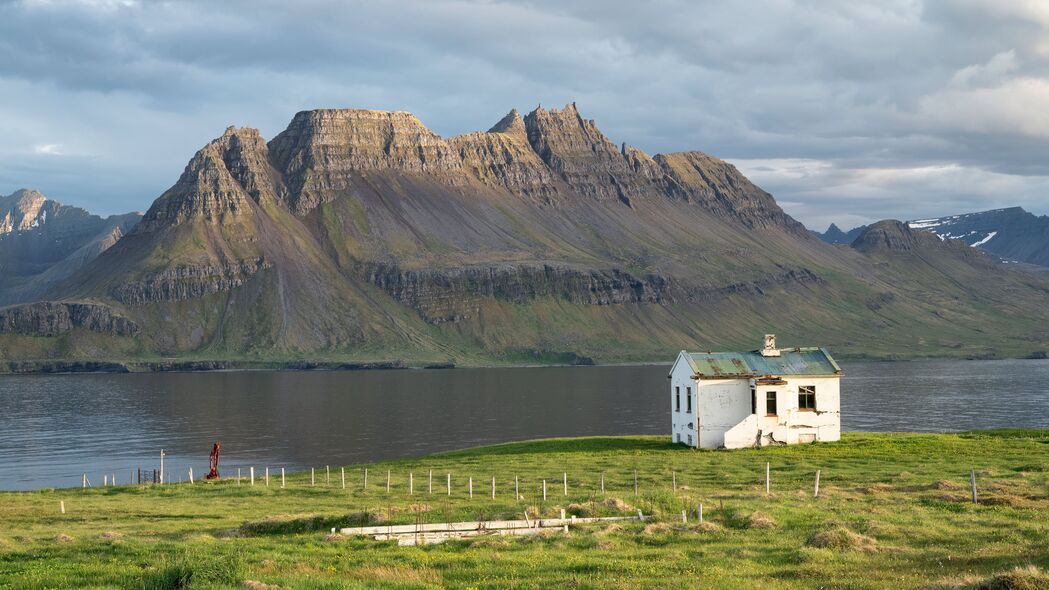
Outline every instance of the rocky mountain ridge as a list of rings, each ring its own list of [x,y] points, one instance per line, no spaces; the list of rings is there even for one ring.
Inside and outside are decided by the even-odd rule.
[[[195,154],[176,183],[155,201],[141,222],[105,252],[45,294],[50,305],[99,305],[137,331],[94,330],[75,325],[58,335],[33,331],[34,321],[12,322],[7,336],[0,336],[0,352],[23,360],[104,358],[325,359],[338,362],[410,359],[424,364],[546,358],[655,359],[687,347],[751,347],[754,335],[773,331],[856,355],[911,348],[913,354],[997,354],[997,346],[1016,354],[1049,346],[1049,334],[1035,329],[1029,318],[1049,315],[1044,305],[1049,281],[1009,272],[955,244],[888,222],[867,229],[853,248],[833,248],[815,238],[729,163],[696,151],[651,156],[625,144],[615,144],[571,104],[562,109],[510,112],[488,130],[442,139],[409,113],[330,108],[296,113],[287,129],[267,142],[255,129],[231,127]],[[1011,304],[989,312],[983,300],[1008,291]],[[989,343],[983,326],[993,322],[1003,337]],[[36,317],[24,306],[6,310],[10,317]]]

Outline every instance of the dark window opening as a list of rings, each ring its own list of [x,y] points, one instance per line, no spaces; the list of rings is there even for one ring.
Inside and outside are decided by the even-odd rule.
[[[766,391],[766,409],[767,415],[772,416],[777,415],[777,393],[774,391]]]
[[[799,386],[799,409],[804,410],[816,410],[816,403],[815,386]]]
[[[686,387],[687,395],[687,406],[686,413],[692,413],[692,402],[691,387]]]
[[[675,411],[679,413],[681,409],[680,398],[680,387],[675,387]]]
[[[751,412],[753,414],[757,414],[757,401],[756,390],[753,388],[751,388]]]

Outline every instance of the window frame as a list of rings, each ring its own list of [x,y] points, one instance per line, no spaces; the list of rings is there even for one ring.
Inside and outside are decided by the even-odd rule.
[[[816,385],[798,385],[798,407],[799,411],[815,412],[817,408],[816,389]],[[812,405],[808,405],[810,401]]]
[[[766,390],[765,394],[766,417],[773,417],[778,416],[778,391],[774,390]],[[769,412],[771,402],[773,411]]]
[[[691,386],[686,386],[686,414],[692,414],[693,407],[692,398],[692,393]]]
[[[675,386],[675,412],[681,412],[680,395],[680,386]]]

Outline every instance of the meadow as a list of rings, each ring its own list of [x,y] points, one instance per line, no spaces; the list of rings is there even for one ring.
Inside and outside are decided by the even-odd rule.
[[[841,442],[733,451],[697,451],[670,444],[666,437],[606,437],[528,441],[368,465],[336,466],[287,475],[283,489],[278,470],[271,469],[268,486],[259,465],[254,484],[228,476],[217,482],[0,492],[0,587],[7,588],[562,588],[989,588],[1049,588],[1049,436],[1049,430],[1000,430],[945,434],[845,434]],[[569,531],[522,537],[481,537],[404,548],[393,542],[332,534],[331,529],[368,523],[442,522],[558,515],[562,509],[579,516],[646,514],[646,521],[572,527]],[[970,468],[975,471],[979,503],[971,502]],[[820,470],[819,496],[814,495],[815,471]],[[704,523],[696,520],[697,505],[703,504]],[[765,464],[769,464],[769,493],[765,487]],[[547,499],[542,498],[542,480],[547,480]]]

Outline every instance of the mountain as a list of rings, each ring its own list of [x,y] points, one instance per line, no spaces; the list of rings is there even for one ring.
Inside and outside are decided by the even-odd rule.
[[[942,238],[958,239],[1008,261],[1023,262],[1049,267],[1049,216],[1036,216],[1019,207],[1012,207],[981,212],[930,219],[908,221],[910,227],[931,232]]]
[[[417,364],[666,359],[679,349],[752,348],[759,334],[776,331],[784,342],[827,345],[843,355],[914,356],[951,354],[965,356],[1025,355],[1049,348],[1048,279],[1008,270],[958,241],[942,241],[895,222],[874,224],[857,237],[853,248],[831,247],[815,237],[729,163],[698,151],[651,155],[626,144],[614,144],[571,103],[562,109],[536,109],[524,116],[513,110],[487,131],[441,138],[410,113],[352,109],[323,109],[297,113],[286,129],[267,142],[255,129],[232,127],[193,156],[180,178],[117,243],[46,293],[43,301],[0,308],[0,355],[17,371],[41,362],[116,361],[167,367],[180,362],[204,366],[337,363],[398,360]]]
[[[846,232],[842,230],[835,224],[831,223],[827,230],[823,233],[811,232],[824,242],[831,244],[840,244],[849,245],[865,230],[867,226],[858,226]]]
[[[30,300],[39,296],[51,286],[66,278],[118,241],[141,218],[141,214],[133,213],[102,218],[77,207],[66,206],[31,189],[23,189],[7,196],[0,196],[0,277],[0,304]]]

